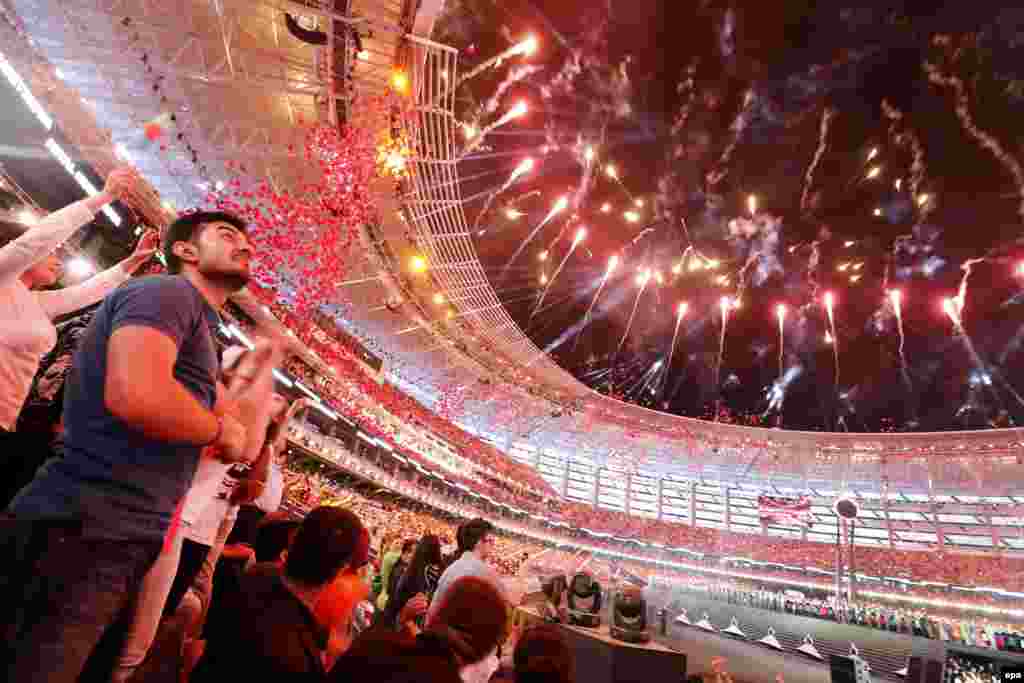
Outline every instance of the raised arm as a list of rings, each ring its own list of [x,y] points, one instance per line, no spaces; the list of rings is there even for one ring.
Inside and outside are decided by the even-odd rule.
[[[14,282],[27,270],[52,253],[82,226],[90,222],[98,211],[113,200],[126,195],[135,184],[135,171],[129,168],[120,168],[110,173],[103,191],[96,195],[79,201],[49,215],[27,230],[23,234],[0,249],[0,286]]]
[[[132,254],[116,265],[98,274],[79,284],[53,291],[36,292],[35,294],[43,309],[51,319],[70,313],[98,302],[124,282],[137,270],[151,258],[159,245],[159,235],[154,231],[148,231],[140,240]]]

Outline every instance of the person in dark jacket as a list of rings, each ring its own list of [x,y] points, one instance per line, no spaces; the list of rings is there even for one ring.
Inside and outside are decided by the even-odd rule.
[[[440,541],[435,535],[426,535],[418,543],[408,566],[403,572],[395,587],[389,590],[390,597],[385,609],[384,618],[385,623],[396,629],[399,625],[397,619],[406,603],[416,595],[422,594],[429,599],[436,589],[441,570],[442,557]]]
[[[292,540],[282,573],[247,576],[242,579],[243,597],[230,611],[231,623],[211,634],[206,650],[191,677],[191,683],[221,683],[228,680],[249,680],[320,681],[326,674],[324,659],[329,639],[328,630],[317,621],[313,611],[320,597],[343,572],[356,573],[367,563],[369,555],[369,536],[358,517],[351,511],[336,507],[324,506],[309,512]]]

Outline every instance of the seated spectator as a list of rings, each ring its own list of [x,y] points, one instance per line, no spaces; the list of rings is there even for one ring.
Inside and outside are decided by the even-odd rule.
[[[359,636],[331,671],[330,680],[345,683],[370,676],[381,683],[409,683],[427,681],[434,683],[463,683],[468,670],[476,670],[483,661],[493,670],[497,663],[495,655],[498,645],[505,636],[507,606],[503,597],[493,584],[475,577],[464,577],[452,583],[442,603],[427,622],[426,630],[414,637],[382,629],[372,629]],[[487,681],[489,673],[485,676],[473,677]]]
[[[369,550],[369,537],[359,518],[352,511],[324,506],[310,512],[300,526],[289,549],[282,574],[245,576],[242,581],[242,598],[226,617],[224,627],[211,634],[205,651],[191,678],[192,683],[222,682],[228,680],[272,680],[279,675],[288,680],[319,680],[325,673],[324,657],[329,645],[329,632],[313,615],[317,602],[342,574],[355,574],[366,564]]]

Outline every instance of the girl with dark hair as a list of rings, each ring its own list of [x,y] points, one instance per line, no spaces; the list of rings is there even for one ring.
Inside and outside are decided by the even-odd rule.
[[[35,470],[49,451],[45,444],[40,448],[37,435],[24,435],[16,431],[16,423],[42,358],[56,345],[57,335],[53,320],[98,302],[127,279],[155,253],[159,241],[155,233],[144,236],[133,254],[117,265],[80,284],[53,291],[41,291],[54,285],[60,279],[61,263],[54,252],[108,203],[132,195],[139,181],[134,169],[120,168],[111,173],[102,192],[50,214],[31,227],[5,221],[0,224],[0,452],[6,460],[4,483],[0,492],[0,506],[5,507],[21,487],[32,479]]]
[[[398,617],[406,603],[416,596],[422,594],[429,600],[436,589],[441,570],[442,555],[440,542],[437,536],[427,534],[419,541],[409,564],[404,571],[393,595],[389,598],[384,615],[385,623],[396,628],[404,625],[397,622]]]

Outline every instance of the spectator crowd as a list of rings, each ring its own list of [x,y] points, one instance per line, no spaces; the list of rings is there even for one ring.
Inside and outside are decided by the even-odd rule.
[[[288,455],[288,438],[306,438],[291,425],[304,406],[275,393],[274,370],[285,362],[282,349],[269,339],[248,347],[220,348],[216,334],[228,298],[246,285],[253,254],[245,222],[230,213],[200,211],[182,215],[168,227],[161,248],[167,274],[129,278],[157,252],[156,237],[147,234],[127,261],[79,286],[49,291],[60,273],[50,259],[55,249],[110,200],[131,200],[137,179],[132,171],[113,171],[103,191],[52,216],[0,244],[0,373],[7,381],[0,395],[0,442],[15,458],[0,525],[0,623],[5,633],[1,665],[10,680],[33,682],[194,680],[200,683],[255,677],[344,681],[368,675],[391,681],[487,682],[495,675],[526,683],[569,682],[573,666],[564,639],[546,627],[515,632],[509,614],[522,595],[522,574],[532,566],[589,570],[606,580],[648,580],[654,572],[648,562],[600,559],[564,549],[572,537],[542,524],[535,514],[490,520],[474,500],[443,487],[425,488],[416,475],[343,452],[332,458],[398,494],[428,504],[432,511],[369,495],[302,468]],[[460,474],[443,465],[447,482],[485,493],[495,502],[512,501],[524,510],[554,515],[563,524],[685,544],[727,544],[717,532],[556,502],[538,474],[461,432],[387,385],[349,370],[335,396],[376,435],[424,468],[440,465],[404,446],[394,421],[424,425],[466,453],[475,466]],[[87,326],[55,328],[59,316],[96,303]],[[18,419],[28,395],[39,409],[31,425]],[[605,539],[594,542],[599,550],[614,547]],[[786,552],[811,552],[788,542]]]

